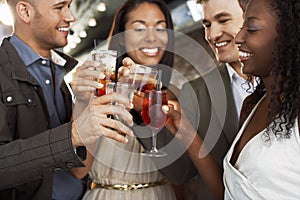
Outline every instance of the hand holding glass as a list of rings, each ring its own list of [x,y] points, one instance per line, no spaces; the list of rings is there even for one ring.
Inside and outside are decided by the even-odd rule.
[[[128,76],[124,76],[120,78],[120,82],[127,83],[134,85],[138,95],[142,92],[146,92],[144,91],[149,90],[155,89],[157,80],[156,79],[158,72],[156,69],[146,66],[138,64],[134,64],[132,65],[131,65],[129,74]]]

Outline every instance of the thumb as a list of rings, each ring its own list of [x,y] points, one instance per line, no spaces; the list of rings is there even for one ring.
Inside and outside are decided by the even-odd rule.
[[[173,106],[169,104],[170,105],[163,105],[162,107],[162,111],[170,117],[175,122],[179,122],[179,121],[181,117],[181,113],[175,110]]]
[[[174,106],[169,104],[169,106],[163,106],[162,108],[163,112],[164,112],[169,116],[168,120],[166,124],[166,128],[174,135],[178,138],[185,141],[185,143],[190,144],[193,140],[194,138],[197,134],[197,132],[193,127],[185,115],[184,112],[180,112],[174,109]]]
[[[168,115],[168,119],[165,125],[168,130],[174,135],[178,135],[177,134],[178,129],[177,124],[180,124],[180,113],[177,111],[171,106],[164,105],[163,107],[162,105],[162,111],[166,114]]]
[[[133,60],[131,58],[127,57],[122,60],[122,64],[126,67],[131,68],[129,67],[133,64],[135,64]]]
[[[128,76],[130,72],[130,68],[133,63],[134,65],[134,62],[130,59],[132,58],[127,57],[123,59],[122,62],[123,66],[121,66],[118,70],[118,72],[120,76],[123,76],[127,77]]]

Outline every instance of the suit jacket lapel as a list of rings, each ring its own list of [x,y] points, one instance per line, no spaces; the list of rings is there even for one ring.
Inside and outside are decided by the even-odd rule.
[[[228,71],[225,64],[222,64],[222,65],[218,67],[221,75],[223,79],[225,90],[226,91],[227,109],[225,123],[223,129],[225,135],[227,139],[230,144],[232,143],[237,133],[238,129],[238,121],[239,121],[236,108],[232,90],[231,85],[230,77],[229,76]]]

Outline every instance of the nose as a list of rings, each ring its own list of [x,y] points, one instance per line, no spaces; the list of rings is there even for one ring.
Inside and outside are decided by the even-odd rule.
[[[223,33],[221,27],[217,24],[211,24],[211,27],[207,29],[206,30],[206,36],[209,41],[214,42],[219,40],[219,37],[220,39]]]
[[[77,19],[76,18],[70,9],[68,9],[66,13],[65,11],[65,21],[70,22],[68,23],[73,22]]]
[[[244,28],[240,29],[240,30],[237,34],[235,38],[235,43],[238,45],[240,45],[244,43],[244,39],[245,33]]]
[[[157,39],[156,38],[155,28],[147,28],[145,37],[145,41],[148,42],[153,42]]]

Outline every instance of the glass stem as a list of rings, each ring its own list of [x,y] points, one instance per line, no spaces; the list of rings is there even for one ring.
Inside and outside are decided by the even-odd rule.
[[[157,135],[155,131],[152,131],[152,151],[158,152],[156,151],[158,151],[157,148],[157,140],[156,139]]]

